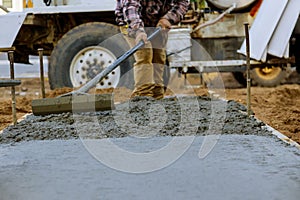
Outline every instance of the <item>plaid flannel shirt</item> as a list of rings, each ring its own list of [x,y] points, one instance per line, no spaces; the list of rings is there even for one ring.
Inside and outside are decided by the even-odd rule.
[[[175,24],[179,22],[183,19],[185,13],[187,12],[189,4],[189,0],[116,0],[117,2],[115,12],[116,20],[117,24],[121,26],[124,25],[128,25],[128,32],[130,36],[135,36],[135,33],[139,30],[144,32],[144,26],[151,27],[156,27],[158,21],[162,18],[169,20],[171,24]]]

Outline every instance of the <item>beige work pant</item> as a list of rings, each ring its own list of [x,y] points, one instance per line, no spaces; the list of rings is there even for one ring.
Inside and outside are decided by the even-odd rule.
[[[156,99],[160,99],[164,97],[164,91],[163,74],[166,60],[166,56],[165,47],[167,39],[167,32],[162,32],[150,42],[146,44],[143,48],[137,51],[134,55],[135,61],[133,70],[134,70],[135,87],[131,97],[138,96],[147,96],[152,97]],[[127,36],[125,31],[121,28],[122,33],[123,33],[126,40],[131,48],[136,45],[134,38]]]

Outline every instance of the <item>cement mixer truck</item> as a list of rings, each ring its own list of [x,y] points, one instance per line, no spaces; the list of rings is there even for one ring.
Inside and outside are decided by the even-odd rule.
[[[245,47],[244,43],[245,35],[243,27],[244,22],[249,22],[251,26],[250,32],[252,51],[252,71],[253,83],[263,86],[274,86],[279,84],[287,77],[289,67],[300,66],[299,62],[300,56],[299,0],[239,0],[191,0],[191,6],[183,21],[171,30],[167,49],[170,53],[168,65],[183,74],[194,73],[203,73],[216,71],[225,72],[232,72],[239,82],[245,83],[244,73],[245,69]],[[115,36],[121,33],[116,25],[114,13],[115,1],[105,0],[24,0],[24,8],[22,12],[9,12],[0,16],[0,48],[15,47],[15,62],[22,63],[29,63],[29,55],[38,55],[38,49],[42,48],[45,56],[49,56],[48,75],[51,88],[68,87],[77,87],[85,83],[129,49],[127,44],[123,39],[114,40]],[[129,72],[134,60],[130,58],[124,62],[110,74],[99,84],[100,88],[116,87],[122,80],[126,86],[132,84],[133,80]],[[201,51],[194,48],[193,41],[201,45],[210,55],[212,59],[201,58]],[[181,39],[183,35],[187,47],[177,53],[176,40]]]

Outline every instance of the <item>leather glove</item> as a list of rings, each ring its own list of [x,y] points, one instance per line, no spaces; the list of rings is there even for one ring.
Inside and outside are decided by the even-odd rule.
[[[146,45],[148,43],[147,36],[147,34],[146,33],[142,31],[139,31],[136,33],[135,42],[137,44],[142,40]]]
[[[170,31],[168,30],[170,30],[172,25],[170,24],[172,23],[168,22],[170,21],[164,18],[161,18],[158,23],[157,26],[159,26],[164,30]]]

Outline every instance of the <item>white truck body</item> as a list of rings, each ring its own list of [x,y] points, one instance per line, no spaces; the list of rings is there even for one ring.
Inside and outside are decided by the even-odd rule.
[[[52,0],[50,6],[50,7],[55,6],[73,6],[77,7],[88,6],[92,6],[101,10],[103,9],[107,9],[109,8],[110,10],[114,9],[115,3],[115,1],[107,0],[100,0],[102,1],[96,0]],[[47,7],[44,3],[43,1],[37,0],[33,0],[33,4],[35,8]]]
[[[37,0],[33,0],[34,8],[25,9],[30,11],[33,13],[39,14],[40,13],[56,13],[63,12],[61,13],[72,12],[82,12],[101,11],[111,11],[115,9],[115,4],[116,2],[112,0],[63,0],[51,1],[51,2],[50,6],[46,6],[43,2],[44,1]]]
[[[239,10],[247,7],[254,3],[257,0],[208,0],[208,2],[209,2],[215,6],[221,9],[226,9],[231,6],[233,5],[231,4],[236,4],[236,9]]]
[[[81,0],[57,0],[56,5],[54,0],[51,2],[51,6],[46,6],[42,0],[33,0],[34,8],[26,8],[21,12],[11,12],[1,16],[0,19],[0,27],[6,27],[1,30],[0,35],[0,48],[11,47],[21,27],[24,22],[26,17],[30,14],[34,15],[39,14],[41,15],[46,14],[69,13],[97,12],[102,11],[113,11],[115,7],[115,1],[109,0],[91,0],[87,1]]]
[[[264,0],[252,24],[253,19],[249,14],[250,7],[257,4],[258,0],[206,0],[216,6],[216,11],[207,10],[194,3],[183,21],[170,34],[169,51],[180,50],[175,38],[183,36],[187,43],[181,46],[190,46],[190,41],[183,32],[188,28],[196,28],[204,24],[209,20],[214,22],[190,34],[190,38],[204,45],[215,61],[193,59],[193,55],[202,53],[197,49],[190,49],[180,53],[182,60],[170,61],[170,67],[176,68],[183,73],[187,73],[193,68],[201,69],[199,72],[214,71],[208,68],[213,67],[218,70],[228,72],[233,71],[243,72],[245,64],[245,48],[243,23],[248,20],[250,24],[250,54],[254,66],[267,68],[268,73],[271,69],[279,68],[279,80],[265,85],[270,86],[278,84],[284,76],[280,74],[285,71],[286,64],[290,64],[290,54],[296,54],[296,61],[300,59],[300,44],[300,30],[294,31],[295,23],[300,24],[299,18],[300,0]],[[108,61],[121,55],[113,55],[116,47],[112,49],[96,47],[99,43],[119,33],[119,30],[115,23],[114,9],[116,1],[110,0],[52,0],[50,5],[46,6],[43,0],[33,0],[33,8],[26,8],[21,12],[11,12],[0,16],[0,48],[16,46],[16,62],[29,63],[29,55],[37,55],[37,48],[44,48],[45,55],[49,56],[49,81],[52,88],[68,86],[75,87],[85,83],[95,75],[80,64],[84,54],[110,55]],[[221,9],[235,6],[234,13],[227,14],[218,19],[223,14]],[[105,87],[115,86],[120,78],[109,78]],[[296,38],[296,52],[290,52],[290,46],[292,37]],[[270,55],[279,59],[288,59],[274,62],[269,62]],[[89,66],[98,70],[103,67],[100,60],[95,66]],[[119,76],[126,72],[120,69],[113,73]],[[94,39],[84,39],[91,34]],[[77,50],[70,46],[78,44]],[[190,69],[183,69],[182,64]],[[132,65],[129,61],[125,65]],[[86,63],[95,62],[90,60]],[[98,59],[96,56],[91,59]],[[266,73],[262,71],[262,76]],[[58,60],[65,63],[59,63]]]

